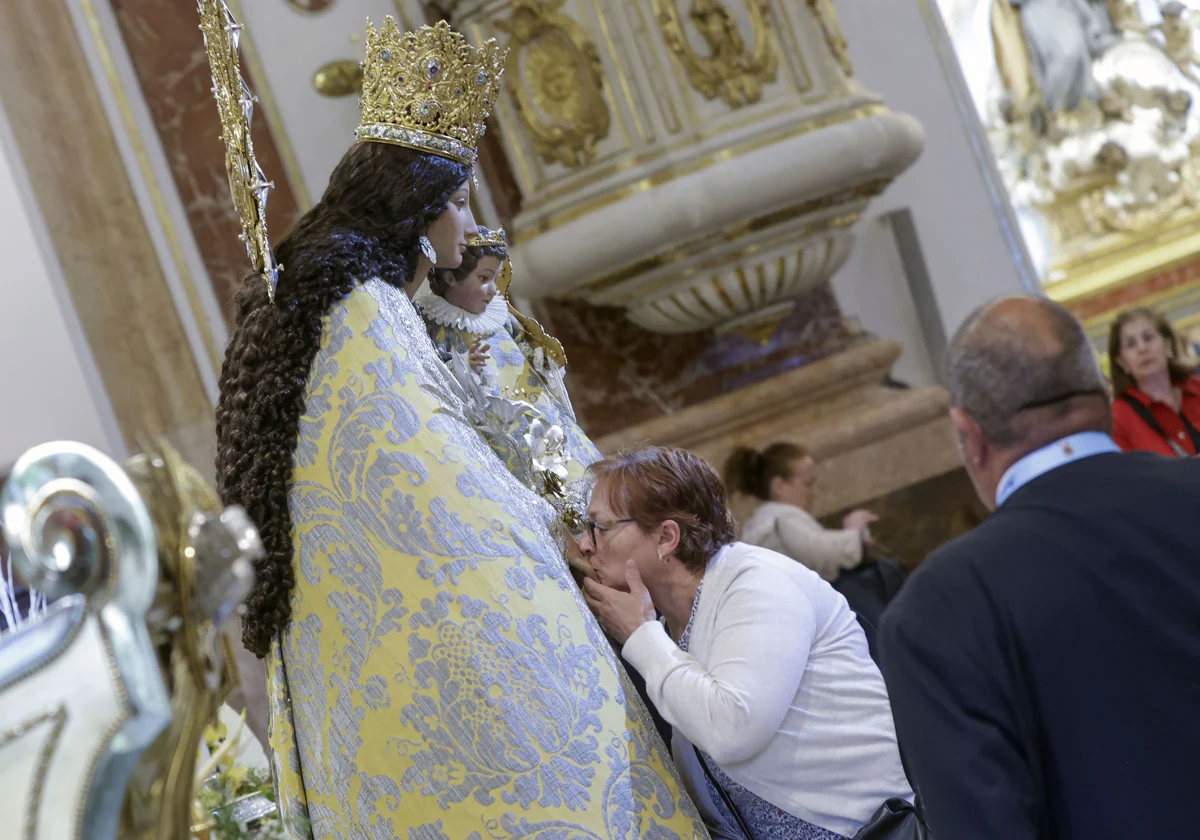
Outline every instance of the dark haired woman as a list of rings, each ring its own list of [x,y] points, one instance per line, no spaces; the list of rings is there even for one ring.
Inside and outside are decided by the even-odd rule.
[[[461,360],[467,356],[473,369],[477,350],[485,350],[485,359],[477,371],[483,387],[494,394],[530,402],[539,418],[562,431],[566,461],[561,465],[567,482],[584,479],[587,467],[602,456],[579,426],[565,386],[565,356],[560,343],[545,334],[535,320],[521,314],[506,299],[511,271],[503,230],[482,229],[468,247],[459,268],[437,270],[431,277],[428,290],[421,293],[414,301],[424,317],[432,340],[445,357],[459,357],[458,371],[464,370]],[[530,462],[531,455],[522,435],[488,436],[498,456],[523,476],[526,472],[519,466]]]
[[[733,541],[733,527],[720,479],[707,463],[683,450],[652,447],[596,464],[597,481],[589,509],[588,533],[580,545],[596,569],[597,579],[584,582],[587,600],[612,637],[623,645],[622,655],[645,679],[650,699],[674,729],[675,759],[715,834],[755,840],[836,840],[855,836],[886,800],[913,798],[901,764],[885,683],[868,653],[865,637],[846,601],[811,571],[772,551]],[[657,609],[666,624],[654,620]]]
[[[456,838],[543,830],[607,839],[637,820],[645,837],[702,838],[691,804],[680,792],[665,755],[599,628],[586,612],[555,540],[557,517],[550,505],[516,481],[466,419],[460,391],[431,343],[410,298],[433,267],[455,268],[476,228],[469,205],[471,163],[489,106],[496,100],[504,57],[491,41],[476,51],[443,23],[404,35],[389,17],[382,30],[368,29],[360,142],[338,163],[325,194],[277,248],[283,271],[274,303],[255,279],[245,286],[221,379],[218,474],[222,497],[249,509],[266,547],[244,621],[244,643],[268,662],[274,776],[289,839],[417,836]]]
[[[1175,359],[1177,344],[1174,332],[1166,319],[1145,308],[1125,312],[1117,317],[1110,328],[1108,348],[1114,394],[1113,411],[1113,438],[1122,449],[1151,451],[1170,456],[1192,456],[1200,452],[1200,379]]]
[[[803,564],[828,581],[834,582],[843,571],[858,567],[872,541],[868,526],[878,518],[867,510],[856,510],[844,516],[842,530],[824,528],[808,511],[814,500],[815,461],[803,446],[786,442],[776,442],[760,452],[743,446],[736,449],[725,463],[725,483],[730,488],[761,501],[743,527],[741,537],[743,541],[779,552]]]

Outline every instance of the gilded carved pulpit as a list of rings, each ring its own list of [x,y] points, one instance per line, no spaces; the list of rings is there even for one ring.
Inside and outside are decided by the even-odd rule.
[[[812,446],[822,464],[823,510],[835,510],[946,472],[957,465],[940,389],[895,390],[881,386],[901,348],[865,335],[840,310],[827,283],[853,249],[855,228],[867,207],[920,153],[924,136],[917,120],[894,112],[855,78],[845,38],[831,0],[650,0],[589,4],[563,0],[459,1],[440,10],[475,41],[493,37],[509,48],[505,92],[494,113],[496,145],[483,170],[513,243],[513,295],[530,299],[545,327],[561,339],[571,359],[570,391],[581,420],[605,451],[648,440],[690,447],[718,464],[735,444],[794,438]]]

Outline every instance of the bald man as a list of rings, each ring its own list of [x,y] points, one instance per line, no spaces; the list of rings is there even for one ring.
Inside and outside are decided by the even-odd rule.
[[[1107,387],[1081,326],[1057,303],[1022,298],[1000,300],[975,312],[954,336],[947,353],[947,382],[963,462],[983,503],[994,513],[975,530],[938,550],[915,572],[880,622],[882,660],[904,761],[935,840],[1087,840],[1200,837],[1200,543],[1200,459],[1169,459],[1146,453],[1119,454],[1111,438]]]

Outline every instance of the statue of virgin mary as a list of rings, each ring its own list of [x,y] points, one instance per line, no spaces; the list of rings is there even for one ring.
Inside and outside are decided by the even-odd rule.
[[[244,621],[245,646],[268,661],[273,771],[288,838],[419,838],[423,840],[554,838],[690,840],[707,836],[635,691],[569,577],[555,508],[511,475],[465,415],[462,390],[435,349],[410,298],[433,268],[455,268],[476,229],[468,201],[476,146],[497,95],[505,56],[492,41],[475,50],[444,23],[402,34],[390,17],[381,29],[368,28],[359,140],[338,163],[323,197],[278,246],[281,275],[273,300],[255,278],[240,291],[236,327],[222,371],[218,421],[218,481],[224,502],[243,505],[259,527],[265,549]]]

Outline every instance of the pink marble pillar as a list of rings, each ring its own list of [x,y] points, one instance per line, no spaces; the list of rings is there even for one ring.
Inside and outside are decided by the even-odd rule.
[[[242,230],[229,193],[217,110],[211,94],[212,80],[193,2],[180,4],[177,0],[111,0],[118,23],[187,214],[190,226],[227,319],[232,322],[232,298],[250,267],[245,249],[238,237]],[[286,179],[278,148],[260,109],[254,113],[253,138],[257,157],[276,185],[268,204],[268,228],[276,238],[286,233],[298,216],[297,200]],[[243,71],[252,87],[255,83],[243,61]]]

